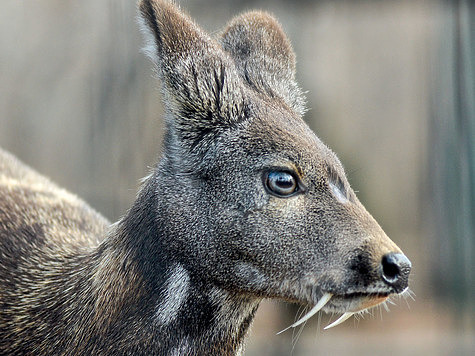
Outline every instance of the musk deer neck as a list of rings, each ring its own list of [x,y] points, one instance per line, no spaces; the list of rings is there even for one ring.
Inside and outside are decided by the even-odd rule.
[[[96,270],[96,278],[100,287],[96,304],[102,307],[103,317],[111,326],[122,318],[140,317],[140,321],[135,324],[143,330],[135,330],[136,339],[132,344],[138,345],[143,334],[151,339],[143,341],[149,343],[150,353],[204,355],[211,354],[236,355],[242,347],[244,338],[253,319],[260,300],[226,291],[212,283],[198,271],[193,270],[181,263],[173,249],[172,237],[163,235],[167,229],[167,217],[160,214],[159,189],[150,178],[141,191],[135,204],[122,221],[115,225],[111,234],[100,249],[101,258]],[[116,311],[119,315],[108,314],[108,309]],[[124,310],[131,311],[128,315],[124,314]]]
[[[212,285],[205,283],[188,271],[180,264],[173,265],[163,286],[161,296],[155,308],[154,322],[168,335],[173,335],[167,348],[172,354],[207,355],[211,354],[222,355],[236,355],[242,347],[245,336],[253,319],[259,303],[256,299],[238,296]]]

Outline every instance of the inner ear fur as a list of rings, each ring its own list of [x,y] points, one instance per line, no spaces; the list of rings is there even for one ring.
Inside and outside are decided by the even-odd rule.
[[[237,72],[234,63],[217,42],[211,38],[172,2],[161,0],[142,0],[139,4],[139,13],[147,44],[146,52],[156,66],[156,71],[161,82],[165,105],[171,113],[168,118],[170,126],[178,131],[183,131],[183,137],[192,137],[198,140],[197,133],[208,132],[219,126],[231,123],[239,116],[243,105],[242,81]]]

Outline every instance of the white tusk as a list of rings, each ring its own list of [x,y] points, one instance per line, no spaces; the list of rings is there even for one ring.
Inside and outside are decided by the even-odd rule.
[[[356,313],[353,312],[347,312],[342,315],[335,321],[329,325],[324,328],[324,330],[326,330],[338,325],[342,323],[352,316],[352,315]]]
[[[332,295],[331,293],[325,293],[315,306],[306,314],[299,320],[291,325],[285,329],[277,333],[277,335],[282,333],[289,329],[297,326],[305,322],[325,306],[328,302],[331,299]]]

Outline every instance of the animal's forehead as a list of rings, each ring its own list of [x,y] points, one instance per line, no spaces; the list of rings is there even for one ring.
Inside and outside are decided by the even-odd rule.
[[[328,165],[339,165],[339,162],[335,155],[315,134],[302,119],[301,117],[285,107],[281,107],[277,105],[266,105],[253,111],[247,125],[245,136],[246,145],[248,153],[267,157],[276,164],[294,163],[304,170],[311,169]]]

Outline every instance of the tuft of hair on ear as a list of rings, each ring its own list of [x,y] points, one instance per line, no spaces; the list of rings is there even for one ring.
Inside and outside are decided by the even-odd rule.
[[[144,33],[147,45],[153,47],[148,49],[148,53],[153,61],[158,64],[162,60],[166,60],[168,56],[174,56],[179,57],[194,49],[199,50],[208,46],[209,38],[193,21],[190,17],[183,12],[173,1],[159,0],[141,0],[139,3],[139,17],[141,29]]]
[[[305,114],[305,98],[295,79],[295,71],[296,63],[295,54],[290,43],[281,26],[273,16],[265,12],[259,11],[251,11],[243,14],[235,18],[230,22],[221,35],[220,42],[224,50],[231,55],[242,78],[255,90],[271,97],[279,97],[292,109],[300,115]]]
[[[161,81],[164,103],[170,115],[167,115],[167,125],[177,136],[181,144],[196,147],[204,134],[213,134],[241,119],[244,99],[242,81],[236,70],[234,63],[217,42],[210,37],[172,2],[163,0],[141,0],[139,4],[139,16],[146,41],[146,52],[156,66],[156,71]]]

